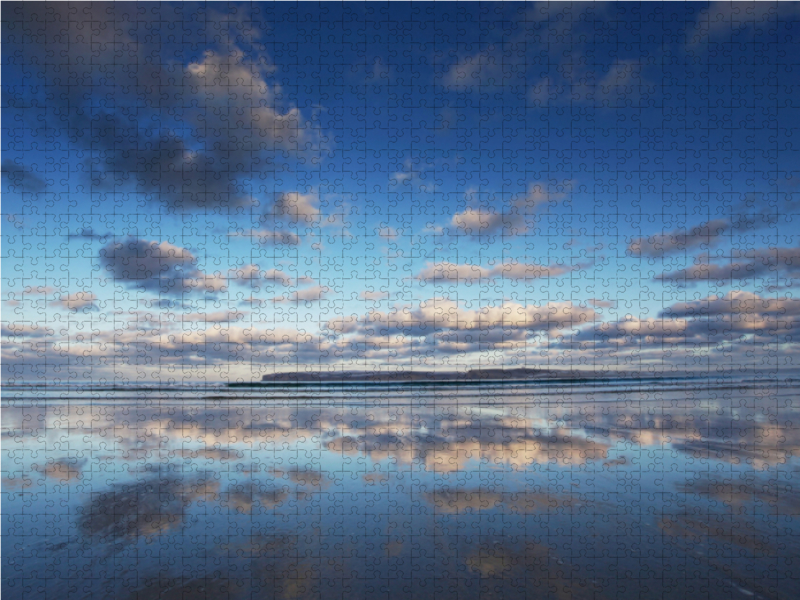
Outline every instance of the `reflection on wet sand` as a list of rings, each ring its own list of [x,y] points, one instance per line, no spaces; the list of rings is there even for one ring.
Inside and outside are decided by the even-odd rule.
[[[733,515],[707,513],[666,515],[659,522],[659,526],[666,534],[683,538],[689,543],[699,548],[708,548],[715,546],[715,542],[729,545],[733,544],[737,546],[751,550],[768,551],[771,545],[770,536],[757,528],[753,519],[743,519]]]
[[[221,505],[239,512],[252,515],[254,506],[261,509],[271,509],[282,505],[289,495],[287,490],[283,489],[269,489],[250,482],[250,483],[231,485],[227,491],[221,494]]]
[[[688,495],[693,494],[704,496],[722,502],[724,506],[736,509],[737,515],[757,512],[764,514],[787,514],[800,515],[800,491],[791,481],[781,481],[751,472],[745,472],[741,474],[719,473],[714,477],[709,474],[704,474],[699,477],[687,479],[686,483],[677,486],[678,490]]]
[[[147,538],[181,526],[186,518],[185,508],[196,500],[218,500],[219,482],[211,475],[189,479],[177,474],[169,473],[132,484],[114,484],[108,491],[92,492],[88,503],[79,514],[78,527],[84,534],[101,537],[101,541],[126,539],[134,544],[140,536]]]
[[[488,539],[474,547],[464,560],[468,572],[476,574],[480,577],[481,597],[523,597],[550,598],[557,600],[601,599],[606,597],[598,583],[580,573],[579,569],[557,553],[545,542],[528,542],[514,546],[497,539]],[[515,593],[514,585],[526,589],[526,594]]]
[[[232,589],[231,580],[214,574],[203,577],[172,577],[146,578],[142,588],[133,592],[128,596],[128,600],[223,600],[241,597],[241,593],[237,594],[237,590]]]
[[[42,471],[46,476],[63,482],[67,482],[82,478],[82,470],[87,463],[87,459],[62,459],[46,463]]]
[[[276,478],[283,479],[287,479],[297,485],[315,487],[326,487],[328,480],[323,473],[317,470],[306,468],[295,468],[284,469],[272,469],[271,472]]]
[[[630,597],[693,596],[699,577],[712,598],[727,598],[739,588],[779,599],[767,582],[737,577],[737,571],[773,573],[781,588],[800,593],[785,560],[800,553],[796,536],[800,497],[792,484],[800,444],[799,419],[760,420],[764,413],[737,401],[729,405],[605,403],[522,405],[427,402],[414,406],[340,404],[332,406],[225,405],[221,399],[207,406],[146,404],[127,406],[60,404],[3,409],[5,543],[27,550],[25,565],[5,563],[5,571],[22,583],[30,570],[57,574],[80,570],[98,597],[191,598],[571,598]],[[681,570],[691,556],[695,576]],[[31,528],[33,514],[38,537],[24,537]]]
[[[373,432],[370,427],[364,435],[339,437],[327,442],[326,448],[332,452],[339,452],[345,455],[364,455],[376,462],[390,459],[400,464],[422,463],[429,470],[437,472],[448,472],[464,470],[473,462],[521,469],[535,463],[546,464],[573,465],[607,457],[608,443],[590,439],[566,429],[558,429],[548,434],[532,434],[527,430],[509,433],[506,429],[502,435],[490,427],[482,429],[478,428],[466,433],[462,431],[448,432],[448,436],[431,433],[411,435],[402,437]]]
[[[528,492],[524,491],[512,492],[495,492],[479,489],[470,490],[456,490],[444,489],[426,494],[426,500],[444,512],[459,513],[467,511],[498,510],[508,514],[525,513],[573,506],[570,498],[553,494]]]

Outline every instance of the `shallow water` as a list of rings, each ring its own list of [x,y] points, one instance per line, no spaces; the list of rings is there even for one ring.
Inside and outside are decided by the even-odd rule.
[[[797,484],[800,447],[800,405],[797,386],[759,381],[677,380],[663,381],[550,382],[461,386],[343,385],[278,386],[250,388],[205,387],[19,386],[2,389],[3,598],[482,598],[800,598],[800,489]]]

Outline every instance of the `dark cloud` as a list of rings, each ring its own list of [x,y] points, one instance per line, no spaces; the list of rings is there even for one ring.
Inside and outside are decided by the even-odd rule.
[[[89,228],[84,228],[75,233],[68,234],[67,238],[71,240],[74,239],[81,239],[99,241],[105,241],[114,235],[110,232],[100,233],[95,232],[90,226]]]
[[[85,505],[78,521],[78,528],[81,533],[104,540],[112,540],[123,543],[135,543],[140,537],[151,538],[172,529],[180,529],[184,524],[187,507],[194,502],[219,499],[219,484],[212,474],[205,474],[191,478],[171,473],[162,477],[156,476],[131,484],[116,484],[104,491],[92,495]]]
[[[729,315],[760,315],[776,317],[780,316],[789,317],[800,315],[800,300],[788,297],[765,298],[754,293],[742,291],[731,291],[724,295],[713,295],[703,299],[687,302],[677,303],[665,309],[661,315],[673,317],[691,317]]]
[[[51,327],[24,322],[13,322],[15,323],[3,324],[0,330],[0,334],[5,337],[35,338],[50,337],[54,336],[54,329]]]
[[[629,317],[613,322],[602,323],[586,328],[558,342],[557,346],[584,349],[616,348],[621,350],[648,349],[667,354],[676,349],[712,349],[729,352],[741,346],[752,350],[752,345],[777,344],[797,344],[798,318],[800,314],[800,301],[787,297],[765,298],[749,292],[732,291],[723,296],[715,295],[696,301],[677,303],[663,310],[659,317],[644,319]]]
[[[746,279],[792,277],[800,276],[800,248],[784,248],[774,247],[742,250],[734,248],[726,255],[719,254],[715,256],[705,253],[696,257],[694,266],[672,271],[666,271],[655,277],[656,281],[668,282],[678,284],[693,284],[704,281],[717,285],[729,285]]]
[[[10,87],[11,108],[33,103],[57,129],[70,132],[69,149],[84,153],[92,184],[98,189],[131,185],[177,211],[247,208],[260,202],[244,189],[259,189],[245,183],[263,184],[288,165],[318,139],[297,107],[284,106],[278,85],[269,82],[274,67],[264,51],[253,43],[253,32],[240,32],[235,37],[205,35],[198,39],[218,40],[214,47],[194,49],[182,48],[171,58],[166,51],[170,39],[175,37],[174,27],[197,29],[204,20],[184,14],[182,6],[159,5],[147,8],[114,4],[19,4],[4,10],[4,42],[11,48],[24,48],[24,53],[17,53],[17,65],[47,83],[48,99],[21,98],[19,89]],[[102,101],[85,90],[102,87]],[[238,45],[220,43],[220,39],[234,39]],[[173,27],[168,36],[164,24]]]
[[[719,41],[727,41],[735,34],[743,30],[748,30],[752,32],[773,30],[778,19],[787,20],[800,15],[800,5],[795,2],[778,3],[764,2],[735,2],[728,0],[710,2],[707,8],[699,13],[697,20],[693,26],[687,28],[686,35],[686,42],[691,45]]]
[[[229,233],[229,237],[247,237],[261,245],[267,246],[280,245],[296,246],[300,244],[300,238],[297,233],[287,230],[263,229],[250,229],[246,230],[240,230]]]
[[[9,159],[3,159],[0,168],[0,173],[2,171],[3,187],[18,192],[29,192],[34,193],[44,191],[47,185],[46,182],[27,166],[20,165]]]
[[[112,242],[100,250],[100,261],[105,270],[116,281],[141,290],[158,292],[162,294],[181,294],[194,291],[218,292],[226,287],[226,281],[218,276],[208,276],[197,268],[197,258],[188,250],[168,243],[131,238],[124,242]]]
[[[723,218],[706,222],[691,229],[679,229],[669,232],[636,239],[631,242],[628,249],[634,256],[657,257],[692,249],[704,245],[710,245],[731,228],[731,223]]]
[[[455,302],[444,297],[421,302],[417,307],[399,306],[388,312],[373,311],[361,316],[342,317],[329,321],[326,327],[331,334],[338,337],[337,343],[345,353],[349,352],[360,358],[376,358],[416,356],[432,354],[453,354],[485,351],[523,350],[534,343],[530,340],[530,336],[581,326],[595,318],[595,311],[569,302],[555,302],[538,305],[522,305],[512,302],[470,310],[461,307]]]

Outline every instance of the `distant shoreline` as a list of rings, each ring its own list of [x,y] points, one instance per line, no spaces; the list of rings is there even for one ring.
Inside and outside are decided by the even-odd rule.
[[[377,385],[388,384],[406,386],[432,385],[437,386],[473,386],[485,384],[524,384],[541,382],[552,383],[573,383],[615,380],[670,380],[693,379],[692,375],[615,372],[590,373],[586,372],[520,368],[522,369],[475,369],[464,372],[449,372],[417,371],[386,373],[374,373],[355,371],[320,373],[297,372],[293,373],[279,373],[264,375],[260,381],[228,383],[228,387],[266,387],[276,385],[294,385],[298,386],[355,384],[366,385]]]

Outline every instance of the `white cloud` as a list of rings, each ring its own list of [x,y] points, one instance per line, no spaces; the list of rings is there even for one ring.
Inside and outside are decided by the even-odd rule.
[[[277,194],[274,201],[262,218],[267,221],[281,219],[295,225],[300,224],[314,224],[321,222],[321,216],[318,198],[314,195],[310,194],[301,194],[297,192],[286,192]]]

